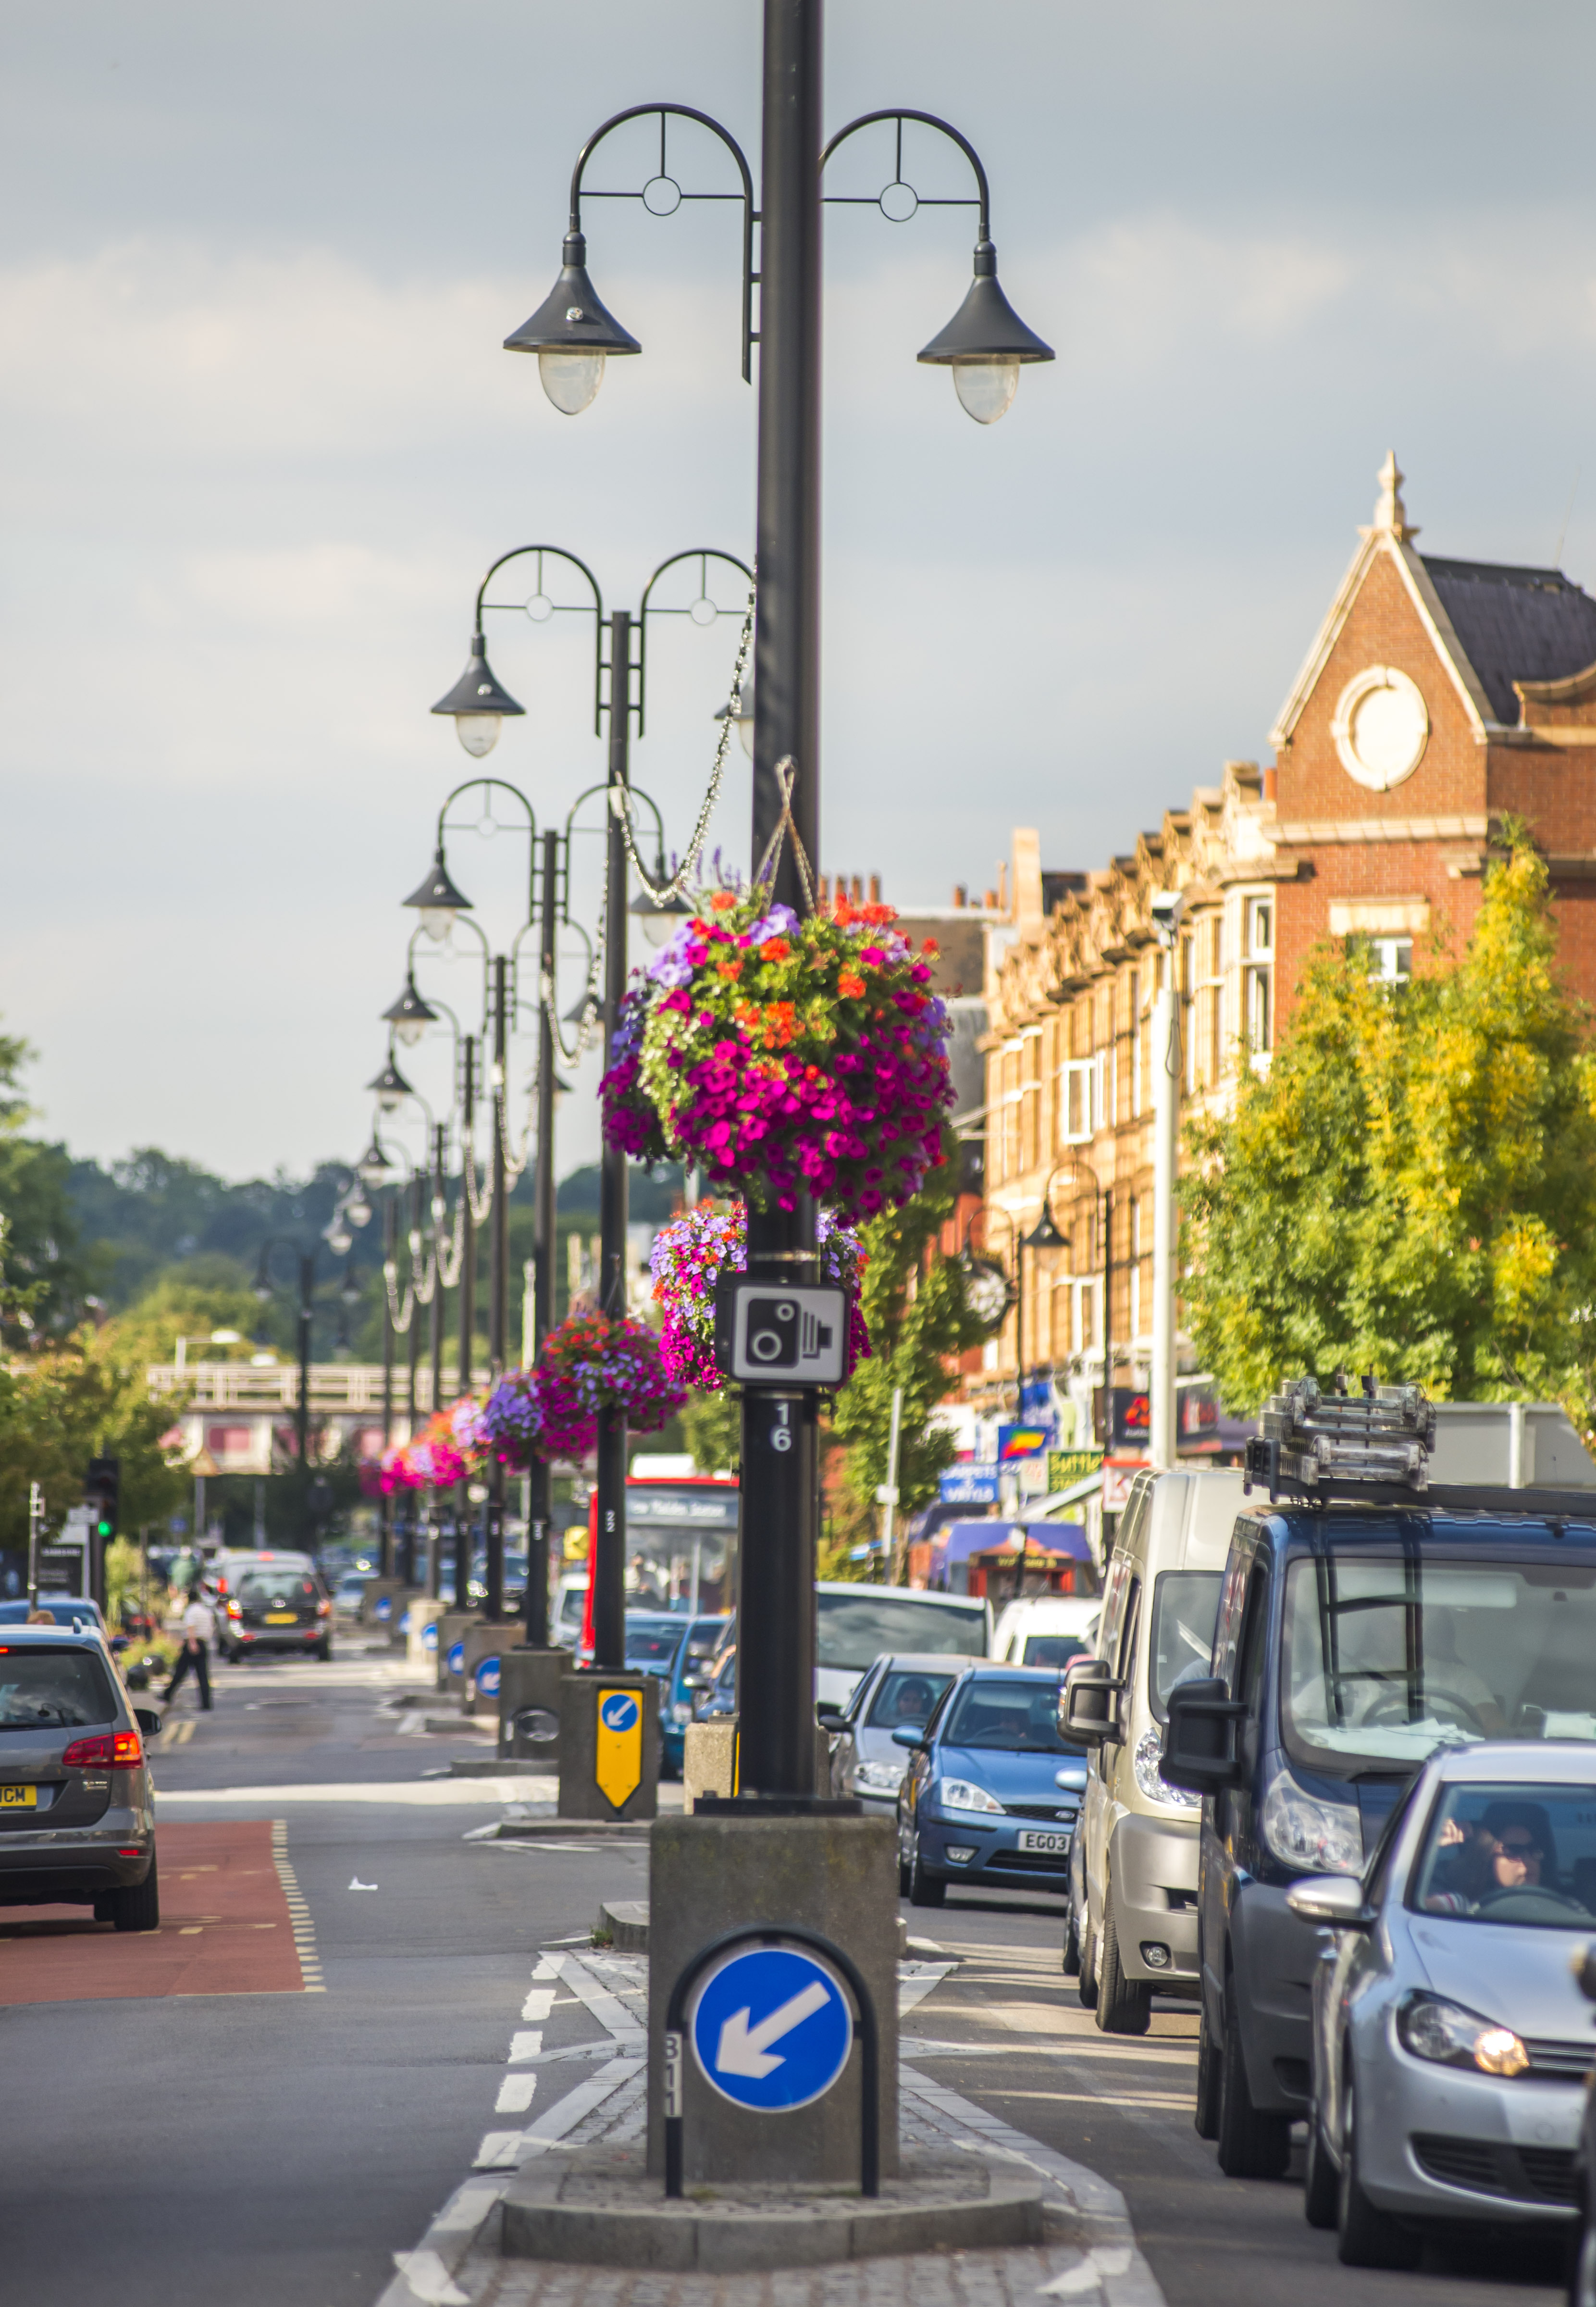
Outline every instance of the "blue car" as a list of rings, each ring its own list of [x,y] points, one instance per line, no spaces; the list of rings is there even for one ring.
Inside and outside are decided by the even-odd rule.
[[[704,1671],[729,1622],[725,1617],[699,1617],[681,1625],[681,1635],[670,1665],[668,1686],[661,1694],[662,1770],[666,1778],[681,1778],[684,1764],[686,1725],[694,1719],[694,1702],[701,1687]]]
[[[950,1882],[1068,1895],[1070,1848],[1086,1776],[1086,1753],[1058,1730],[1061,1680],[1057,1671],[983,1664],[968,1668],[949,1685],[922,1730],[907,1725],[894,1731],[892,1739],[911,1756],[897,1803],[900,1891],[916,1907],[941,1906]]]

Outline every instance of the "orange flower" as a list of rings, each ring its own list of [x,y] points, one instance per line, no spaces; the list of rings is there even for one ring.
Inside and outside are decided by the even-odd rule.
[[[784,960],[789,956],[792,949],[789,941],[785,938],[778,936],[767,939],[759,948],[762,958],[772,963]]]
[[[866,990],[863,979],[853,971],[845,969],[838,976],[838,992],[845,998],[858,998],[862,996]]]
[[[870,925],[883,925],[897,919],[895,908],[880,903],[865,905],[859,912],[858,918]]]
[[[922,950],[924,955],[935,956],[940,953],[940,947],[936,939],[929,938],[923,941]]]
[[[716,966],[716,973],[724,980],[734,982],[740,979],[744,965],[741,959],[722,961]]]
[[[722,891],[712,894],[709,902],[711,908],[717,912],[724,912],[734,906],[737,902],[736,894],[729,891]]]

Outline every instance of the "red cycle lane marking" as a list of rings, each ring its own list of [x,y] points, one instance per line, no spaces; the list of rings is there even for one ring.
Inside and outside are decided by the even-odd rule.
[[[0,2006],[90,1999],[136,1999],[249,1993],[302,1993],[305,1988],[290,1910],[274,1858],[271,1821],[163,1823],[157,1830],[162,1924],[156,1934],[120,1934],[109,1924],[96,1924],[86,1906],[0,1907]]]

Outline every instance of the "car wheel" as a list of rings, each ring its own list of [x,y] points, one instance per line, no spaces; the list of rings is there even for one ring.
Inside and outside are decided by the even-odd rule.
[[[1080,1935],[1077,1993],[1081,2006],[1087,2011],[1094,2010],[1098,1998],[1097,1956],[1095,1937],[1090,1929],[1089,1912]]]
[[[910,1904],[917,1908],[940,1908],[945,1903],[947,1886],[945,1879],[929,1874],[922,1863],[917,1835],[913,1845],[907,1893]]]
[[[1284,2115],[1258,2112],[1251,2100],[1239,2028],[1229,2016],[1219,2054],[1219,2100],[1216,2138],[1218,2167],[1228,2176],[1275,2179],[1284,2175],[1290,2155],[1290,2120]],[[1233,1980],[1227,2004],[1233,2001]]]
[[[142,1884],[119,1888],[107,1894],[109,1917],[118,1933],[154,1932],[159,1926],[159,1900],[157,1857],[152,1854],[148,1873]]]
[[[1098,1992],[1094,2013],[1097,2028],[1107,2033],[1131,2036],[1146,2035],[1150,2026],[1152,1991],[1149,1985],[1127,1979],[1120,1961],[1117,1925],[1111,1893],[1106,1893],[1102,1947],[1098,1968]]]
[[[1197,2048],[1196,2099],[1194,2112],[1194,2125],[1198,2137],[1210,2141],[1218,2137],[1219,2120],[1220,2059],[1209,2033],[1205,2001],[1199,2011],[1199,2028]]]
[[[1062,1948],[1061,1968],[1066,1977],[1079,1977],[1081,1968],[1080,1939],[1076,1913],[1072,1906],[1068,1911]]]
[[[1329,2155],[1317,2099],[1309,2110],[1304,2171],[1304,2214],[1309,2226],[1323,2230],[1335,2229],[1338,2220],[1339,2176]]]
[[[1417,2267],[1422,2254],[1422,2236],[1377,2207],[1366,2194],[1360,2179],[1356,2120],[1356,2095],[1353,2076],[1349,2070],[1344,2085],[1342,2146],[1337,2202],[1338,2258],[1345,2265],[1406,2270]]]

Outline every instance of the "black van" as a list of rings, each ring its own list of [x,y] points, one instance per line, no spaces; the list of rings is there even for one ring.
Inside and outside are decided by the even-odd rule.
[[[1437,1745],[1492,1738],[1596,1738],[1596,1493],[1428,1488],[1421,1453],[1399,1466],[1338,1468],[1336,1448],[1283,1449],[1266,1413],[1266,1438],[1250,1445],[1248,1471],[1274,1494],[1239,1514],[1222,1584],[1211,1675],[1172,1690],[1163,1771],[1167,1780],[1204,1796],[1198,1874],[1199,2023],[1197,2125],[1229,2175],[1279,2176],[1288,2161],[1290,2124],[1309,2110],[1309,1997],[1320,1933],[1288,1909],[1286,1888],[1307,1874],[1360,1873],[1402,1790]],[[1313,1424],[1317,1389],[1296,1424]]]

